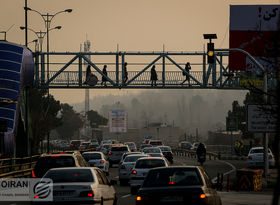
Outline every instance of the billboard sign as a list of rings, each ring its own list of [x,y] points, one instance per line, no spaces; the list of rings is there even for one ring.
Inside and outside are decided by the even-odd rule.
[[[264,105],[250,104],[252,105],[247,105],[247,127],[249,132],[253,132],[258,133],[258,132],[262,133],[271,132],[276,132],[277,120],[277,105]]]
[[[127,112],[124,110],[111,110],[109,113],[109,124],[110,132],[113,133],[122,133],[127,132]]]
[[[230,5],[230,31],[229,44],[230,48],[239,48],[244,50],[248,52],[270,72],[275,71],[275,61],[273,53],[273,48],[278,29],[279,27],[280,5]],[[257,74],[261,72],[246,55],[241,53],[235,52],[230,52],[229,61],[229,67],[231,71],[238,70],[253,72]],[[279,43],[279,38],[277,39],[278,43]]]

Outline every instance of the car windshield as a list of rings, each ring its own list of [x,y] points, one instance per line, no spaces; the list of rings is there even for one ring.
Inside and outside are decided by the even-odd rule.
[[[145,153],[160,153],[161,152],[160,149],[152,148],[146,148],[142,151]]]
[[[143,160],[138,160],[136,163],[135,168],[150,168],[161,167],[166,166],[164,160],[160,159],[145,159]]]
[[[144,155],[141,155],[137,156],[127,156],[124,161],[125,162],[135,162],[140,158],[145,157],[148,155],[142,156]]]
[[[196,168],[184,169],[178,168],[180,169],[165,169],[151,170],[147,176],[144,182],[143,187],[152,187],[171,186],[192,186],[203,185],[203,183],[200,175],[197,169]]]
[[[161,151],[166,152],[170,152],[171,150],[171,148],[169,147],[159,147]]]
[[[71,167],[75,166],[75,162],[73,157],[71,156],[51,155],[53,156],[43,157],[39,158],[39,159],[36,164],[36,168],[44,167],[47,168],[64,167]]]
[[[92,172],[88,169],[60,169],[58,170],[52,170],[48,171],[44,177],[45,178],[49,178],[53,180],[53,183],[63,183],[82,182],[94,182],[94,177],[93,179]]]
[[[101,159],[102,157],[100,153],[84,153],[83,156],[85,159],[87,161],[95,159]]]

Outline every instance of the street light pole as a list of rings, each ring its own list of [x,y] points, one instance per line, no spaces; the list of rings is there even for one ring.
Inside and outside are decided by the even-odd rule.
[[[27,5],[27,0],[25,0],[25,9],[24,7],[25,11],[25,46],[27,47],[28,41],[28,37],[27,34],[28,36],[27,32],[28,34],[27,30],[28,26],[27,25],[27,10],[28,12]]]

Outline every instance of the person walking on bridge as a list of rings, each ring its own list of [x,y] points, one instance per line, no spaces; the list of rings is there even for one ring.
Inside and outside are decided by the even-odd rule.
[[[123,69],[124,75],[124,82],[125,84],[128,79],[127,65],[127,61],[126,63],[125,61]]]
[[[107,86],[106,83],[108,80],[105,78],[107,77],[102,76],[102,80],[101,85],[103,85],[103,82],[105,87]],[[105,76],[107,76],[107,69],[106,71],[107,65],[104,65],[102,72]]]
[[[157,86],[156,83],[157,79],[158,81],[157,74],[155,69],[155,65],[153,65],[151,69],[151,86]]]
[[[190,86],[190,82],[189,71],[191,68],[190,64],[188,61],[185,66],[185,73],[183,70],[183,75],[186,76],[186,79],[181,83],[183,86],[184,82],[188,81],[189,86]]]

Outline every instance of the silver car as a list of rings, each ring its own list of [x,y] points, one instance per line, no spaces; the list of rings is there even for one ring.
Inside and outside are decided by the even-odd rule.
[[[264,151],[263,147],[252,147],[249,152],[247,161],[248,167],[263,167],[264,165]],[[274,156],[269,148],[268,149],[268,158],[269,166],[272,167],[275,165],[275,161]]]
[[[119,177],[120,185],[122,185],[126,184],[129,180],[129,178],[131,171],[135,164],[138,159],[143,157],[147,157],[150,155],[142,154],[133,154],[126,156],[123,162],[120,164],[119,169]]]
[[[129,185],[130,183],[131,194],[136,194],[138,189],[140,188],[147,174],[151,168],[162,167],[168,167],[168,163],[166,159],[163,157],[145,157],[137,160],[130,174],[130,178]]]
[[[100,169],[95,167],[88,168],[69,168],[60,168],[50,169],[42,178],[49,178],[53,180],[53,203],[64,203],[66,204],[70,202],[77,204],[104,204],[104,202],[111,205],[116,204],[116,193],[113,184],[115,184],[115,181],[109,181],[105,175]]]
[[[107,174],[105,175],[109,175],[109,163],[106,158],[102,152],[98,152],[94,151],[92,152],[84,152],[82,155],[88,163],[89,166],[93,167],[97,167],[99,168]]]
[[[156,147],[148,147],[143,149],[143,153],[147,154],[153,157],[164,157],[164,156],[160,148]]]

